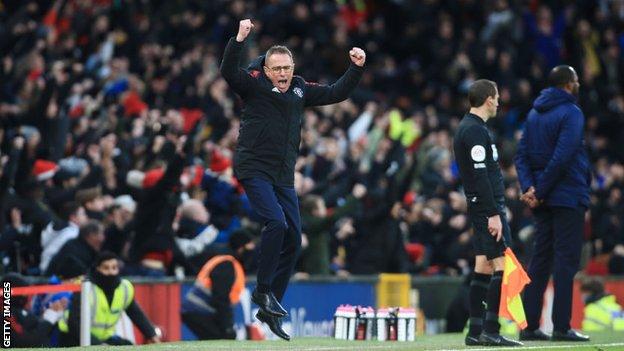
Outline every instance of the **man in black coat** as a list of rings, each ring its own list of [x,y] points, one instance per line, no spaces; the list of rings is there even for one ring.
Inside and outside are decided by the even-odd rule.
[[[262,309],[261,321],[275,326],[287,313],[280,304],[300,251],[301,241],[301,224],[298,201],[294,187],[294,168],[299,149],[302,118],[305,107],[331,104],[345,100],[357,85],[362,74],[365,57],[364,51],[354,47],[349,53],[352,63],[344,75],[335,83],[329,86],[306,82],[302,77],[293,76],[294,68],[293,58],[289,49],[283,46],[273,46],[246,70],[239,67],[244,41],[254,26],[249,19],[240,21],[237,37],[230,40],[225,50],[221,68],[222,75],[236,93],[241,96],[245,104],[234,162],[236,176],[241,182],[248,196],[253,209],[262,219],[264,223],[261,242],[257,286],[252,295],[252,299]]]
[[[94,262],[103,244],[105,238],[103,225],[98,221],[92,220],[81,227],[78,237],[67,242],[52,259],[45,273],[47,275],[57,275],[61,277],[73,277],[79,275],[86,274]]]
[[[139,275],[162,276],[168,273],[174,265],[174,257],[177,261],[181,256],[175,244],[175,235],[172,226],[180,200],[180,177],[183,172],[185,162],[189,159],[192,137],[181,136],[173,143],[167,143],[163,148],[163,153],[170,154],[164,174],[155,176],[155,184],[146,184],[137,204],[134,220],[134,236],[131,240],[128,259],[130,263],[124,272],[128,275]],[[175,148],[175,153],[170,152]]]

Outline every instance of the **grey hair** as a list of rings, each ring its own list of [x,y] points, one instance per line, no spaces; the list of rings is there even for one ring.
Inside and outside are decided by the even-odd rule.
[[[280,45],[274,45],[267,50],[265,55],[265,59],[270,57],[271,55],[276,54],[287,54],[293,61],[293,56],[291,52],[286,46]]]

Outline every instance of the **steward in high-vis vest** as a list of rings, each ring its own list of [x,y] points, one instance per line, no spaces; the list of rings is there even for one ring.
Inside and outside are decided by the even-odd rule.
[[[110,252],[103,252],[98,257],[90,276],[93,286],[92,293],[90,297],[91,319],[91,345],[105,344],[112,345],[132,345],[130,341],[119,336],[115,335],[116,325],[124,311],[140,331],[141,331],[148,343],[160,343],[160,333],[150,322],[134,299],[134,287],[128,280],[119,278],[119,261],[117,256]],[[78,346],[80,338],[80,292],[73,294],[71,306],[58,323],[60,334],[60,345],[65,346]]]
[[[596,280],[592,280],[584,283],[581,287],[581,291],[585,302],[584,315],[582,323],[582,329],[587,332],[598,331],[624,331],[624,311],[621,306],[617,303],[614,295],[606,294],[602,283]]]
[[[240,302],[241,294],[245,288],[245,274],[242,262],[248,261],[244,258],[255,249],[254,237],[245,230],[240,230],[232,233],[229,242],[230,250],[222,254],[215,255],[205,263],[198,274],[193,286],[184,297],[181,308],[182,320],[200,340],[223,339],[236,339],[233,318],[233,306]]]

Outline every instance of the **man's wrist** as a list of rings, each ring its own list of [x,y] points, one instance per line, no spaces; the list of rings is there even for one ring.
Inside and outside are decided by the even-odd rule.
[[[488,215],[487,214],[487,218],[491,218],[493,217],[500,216],[500,212],[499,214],[497,210],[495,211],[490,211]]]
[[[364,63],[362,66],[360,66],[353,62],[351,62],[350,65],[350,67],[360,70],[363,70],[365,65]]]
[[[538,189],[535,189],[533,193],[533,195],[537,201],[540,201],[544,199],[545,197],[545,193],[544,195],[542,191],[538,191]]]

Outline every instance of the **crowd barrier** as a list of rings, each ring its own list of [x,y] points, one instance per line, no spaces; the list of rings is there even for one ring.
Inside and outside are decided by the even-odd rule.
[[[417,303],[426,318],[424,330],[429,334],[444,331],[444,318],[446,310],[462,283],[462,279],[455,277],[431,277],[387,276],[381,275],[356,277],[341,279],[334,277],[313,277],[309,279],[292,281],[282,303],[288,308],[289,315],[284,321],[283,328],[295,337],[328,337],[333,335],[333,318],[337,306],[344,304],[379,307],[392,306],[405,306]],[[159,278],[129,277],[135,286],[136,299],[146,314],[162,331],[164,341],[194,340],[195,336],[182,324],[179,311],[182,299],[193,283],[191,279],[181,281],[173,278]],[[249,277],[247,287],[241,299],[241,303],[235,307],[235,326],[239,340],[245,338],[245,325],[253,321],[257,308],[250,300],[250,292],[253,288],[255,277]],[[580,279],[574,283],[572,327],[580,329],[584,308],[580,292]],[[616,296],[619,304],[624,305],[624,277],[606,278],[605,289]],[[126,318],[118,329],[124,335],[138,344],[143,343],[143,338],[136,328]],[[545,295],[543,329],[547,331],[552,329],[549,316],[552,308],[553,287],[550,283]],[[39,290],[30,286],[16,291],[28,294]],[[275,337],[266,328],[268,338]]]
[[[92,292],[93,286],[91,282],[87,280],[83,280],[81,284],[41,285],[11,288],[10,291],[11,296],[30,296],[43,293],[74,292],[73,293],[81,292],[81,299],[80,334],[80,346],[89,346],[91,341],[90,328],[91,324],[91,310],[89,307],[89,300],[88,298]]]

